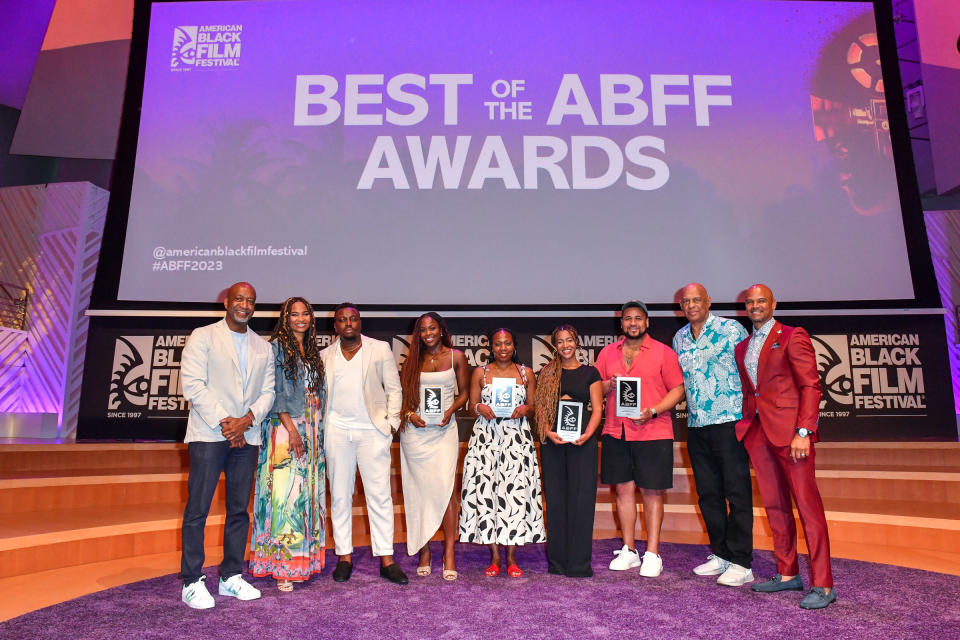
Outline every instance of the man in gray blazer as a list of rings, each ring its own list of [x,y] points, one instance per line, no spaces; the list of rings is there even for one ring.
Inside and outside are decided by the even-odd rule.
[[[397,584],[407,584],[408,578],[393,560],[394,514],[390,482],[391,448],[394,433],[399,429],[402,392],[396,363],[388,343],[361,335],[361,316],[353,303],[342,303],[334,310],[334,327],[339,339],[321,352],[324,364],[327,395],[325,418],[325,445],[331,500],[331,518],[336,554],[340,557],[332,577],[338,582],[346,582],[352,574],[352,541],[353,496],[358,467],[363,484],[370,527],[372,553],[381,559],[380,576]]]
[[[182,601],[194,609],[210,609],[216,604],[203,583],[204,531],[211,502],[222,471],[225,477],[226,516],[224,526],[223,561],[220,567],[219,594],[245,600],[259,599],[261,592],[243,580],[241,574],[249,527],[248,505],[255,475],[260,443],[260,424],[273,406],[275,378],[271,345],[246,326],[254,311],[256,292],[250,283],[240,282],[231,286],[224,302],[226,313],[223,320],[192,331],[182,353],[181,368],[183,395],[191,403],[185,440],[189,451],[188,499],[183,518],[181,576],[183,582]]]

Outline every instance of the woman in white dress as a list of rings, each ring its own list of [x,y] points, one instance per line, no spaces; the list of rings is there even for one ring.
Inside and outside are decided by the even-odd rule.
[[[457,502],[454,490],[459,444],[456,411],[465,406],[468,398],[469,367],[463,352],[453,348],[449,330],[443,318],[432,311],[419,317],[414,325],[409,352],[401,370],[404,424],[400,434],[401,472],[407,535],[408,555],[419,553],[417,575],[426,576],[431,574],[431,554],[428,542],[441,527],[444,537],[444,546],[442,578],[449,581],[457,579],[454,549],[457,525]]]
[[[524,574],[516,562],[516,546],[545,541],[544,517],[539,467],[529,420],[534,414],[532,403],[536,384],[533,372],[517,360],[514,333],[508,329],[498,329],[490,336],[491,362],[474,370],[471,382],[471,403],[478,417],[474,425],[463,467],[460,524],[460,541],[490,545],[491,563],[484,572],[491,577],[499,575],[502,567],[500,545],[506,546],[507,575],[516,579]],[[508,416],[497,417],[493,405],[514,406]],[[512,386],[507,382],[501,387],[496,379],[512,380]],[[495,385],[498,390],[498,398],[494,398]]]

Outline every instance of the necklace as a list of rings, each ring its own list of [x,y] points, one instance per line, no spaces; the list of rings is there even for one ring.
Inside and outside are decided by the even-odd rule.
[[[504,366],[502,366],[495,362],[489,364],[488,369],[492,371],[501,373],[512,372],[518,367],[512,361]]]

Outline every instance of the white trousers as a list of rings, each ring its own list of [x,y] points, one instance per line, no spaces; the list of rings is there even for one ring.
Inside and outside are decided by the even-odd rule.
[[[392,437],[383,435],[379,430],[350,430],[329,426],[325,432],[325,453],[331,500],[331,519],[336,555],[341,556],[353,553],[353,499],[357,469],[361,476],[370,526],[372,552],[374,556],[386,556],[394,554],[394,511],[391,492],[390,475]]]

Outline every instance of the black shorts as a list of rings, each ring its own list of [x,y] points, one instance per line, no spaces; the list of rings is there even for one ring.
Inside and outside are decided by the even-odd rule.
[[[602,436],[601,465],[601,482],[605,484],[616,484],[634,481],[638,488],[652,490],[664,490],[673,488],[673,466],[674,448],[672,439],[644,441],[628,441],[605,434]]]

